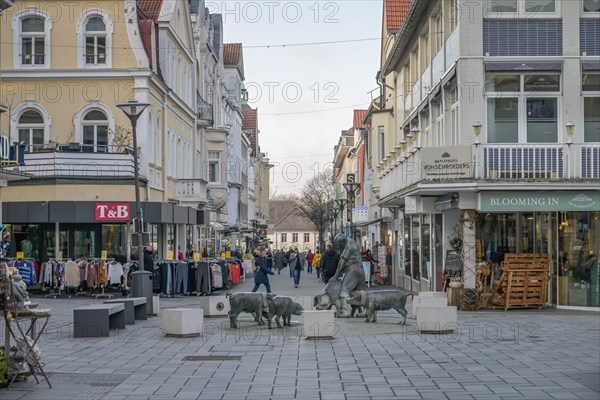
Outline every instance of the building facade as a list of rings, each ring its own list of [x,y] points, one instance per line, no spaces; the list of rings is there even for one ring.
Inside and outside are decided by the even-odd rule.
[[[305,216],[302,213],[294,199],[271,199],[269,205],[270,210],[269,214],[267,235],[272,249],[288,250],[297,247],[302,252],[306,252],[311,249],[314,252],[318,245],[318,233],[315,229],[314,224]]]
[[[382,66],[378,76],[381,100],[372,113],[372,136],[381,149],[373,154],[374,188],[379,197],[379,205],[391,210],[396,216],[392,231],[394,246],[393,284],[415,291],[441,289],[447,253],[458,245],[466,287],[475,287],[475,266],[484,261],[497,265],[506,253],[550,253],[552,258],[548,301],[558,306],[575,307],[600,307],[598,259],[600,248],[600,49],[595,33],[600,25],[600,11],[596,2],[551,0],[499,2],[495,0],[476,3],[461,0],[413,1],[385,1],[401,5],[393,13],[388,9],[383,19],[396,25],[382,41]]]

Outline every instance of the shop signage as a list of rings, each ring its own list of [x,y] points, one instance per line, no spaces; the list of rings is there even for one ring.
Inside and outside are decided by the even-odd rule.
[[[439,180],[471,178],[472,151],[470,146],[455,146],[453,147],[434,147],[421,149],[422,158],[421,167],[421,178],[424,180]]]
[[[413,196],[406,196],[405,199],[405,211],[404,209],[405,214],[416,214],[417,212],[417,198]]]
[[[195,252],[194,255],[194,262],[195,260],[197,262],[201,260],[202,256],[202,254],[197,252]]]
[[[23,259],[24,257],[24,252],[17,252],[16,254],[16,258],[19,259]]]
[[[101,253],[101,259],[103,260],[107,260],[108,256],[107,255],[107,250],[102,250]]]
[[[172,250],[168,250],[167,252],[166,259],[169,260],[173,260],[174,256],[174,252]]]
[[[130,204],[126,203],[95,203],[95,221],[129,221],[131,213],[130,212]]]
[[[454,272],[463,270],[463,266],[461,254],[453,250],[447,250],[446,252],[445,267],[445,271],[452,271]]]
[[[523,192],[479,192],[479,211],[489,212],[544,211],[600,211],[600,191],[568,191],[560,192],[527,191]]]
[[[10,141],[8,137],[1,134],[0,139],[0,159],[3,160],[9,160],[10,158]]]
[[[228,258],[232,257],[231,256],[231,252],[230,251],[226,251],[225,253],[225,257]]]

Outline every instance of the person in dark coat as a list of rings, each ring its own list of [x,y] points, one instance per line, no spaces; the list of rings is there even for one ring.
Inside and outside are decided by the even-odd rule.
[[[299,252],[298,248],[296,247],[291,255],[289,264],[291,269],[293,268],[293,275],[295,288],[298,288],[300,279],[301,273],[306,267],[307,263],[305,256]]]
[[[288,251],[285,255],[285,263],[288,265],[289,269],[290,278],[292,278],[293,277],[293,273],[294,267],[290,265],[290,258],[293,253],[294,253],[294,250],[291,246]]]
[[[155,259],[154,249],[152,244],[150,244],[144,248],[143,254],[144,270],[151,272],[155,271],[154,270],[154,257]]]
[[[265,256],[268,270],[271,271],[272,271],[273,263],[273,255],[270,250],[271,249],[266,249],[266,254]]]
[[[274,265],[277,270],[278,274],[280,274],[280,271],[284,268],[285,260],[285,256],[282,250],[277,250],[274,255]]]
[[[267,293],[271,293],[271,289],[268,277],[268,275],[275,275],[272,271],[267,268],[267,262],[265,258],[266,252],[263,246],[257,248],[255,261],[256,265],[256,271],[254,277],[254,281],[255,285],[252,291],[256,293],[261,283],[266,287]]]
[[[329,279],[335,275],[339,261],[339,255],[335,251],[332,244],[328,242],[326,251],[323,255],[321,259],[323,281],[326,283],[330,280]]]

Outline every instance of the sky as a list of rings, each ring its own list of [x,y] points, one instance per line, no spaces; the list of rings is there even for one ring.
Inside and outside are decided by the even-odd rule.
[[[317,173],[331,167],[334,146],[338,141],[341,131],[353,127],[353,109],[367,108],[373,96],[378,95],[375,77],[379,64],[382,6],[383,0],[305,1],[237,1],[207,0],[206,6],[211,11],[223,14],[225,43],[243,42],[244,52],[245,84],[248,91],[249,105],[258,109],[259,145],[275,166],[271,171],[270,191],[272,195],[298,193],[306,181]],[[343,43],[313,44],[337,41],[352,41]],[[300,43],[309,45],[293,46]]]

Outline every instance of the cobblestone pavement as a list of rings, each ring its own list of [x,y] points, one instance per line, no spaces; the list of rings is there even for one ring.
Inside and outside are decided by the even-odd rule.
[[[161,333],[161,315],[129,326],[124,330],[111,331],[110,338],[76,339],[72,337],[72,309],[102,300],[75,298],[35,299],[40,308],[51,308],[51,323],[40,343],[46,370],[54,387],[50,390],[45,383],[36,384],[33,379],[17,382],[8,390],[0,390],[1,400],[28,399],[134,400],[149,399],[405,399],[600,399],[600,314],[559,310],[535,310],[459,312],[459,331],[449,335],[424,335],[415,332],[415,321],[410,315],[406,326],[398,325],[402,318],[394,311],[380,312],[377,324],[366,323],[363,318],[336,320],[338,329],[333,340],[309,340],[302,338],[302,317],[293,316],[291,328],[270,330],[258,326],[248,314],[240,315],[240,330],[231,330],[227,318],[206,318],[202,338],[166,338]],[[287,269],[271,278],[273,292],[293,296],[309,310],[312,298],[323,286],[314,275],[303,274],[299,288],[294,288]],[[161,298],[161,309],[180,306],[196,306],[198,297],[176,298]],[[184,361],[184,356],[240,356],[234,360]],[[231,291],[250,291],[253,285],[250,281],[236,287]]]

